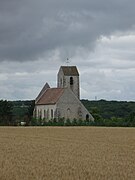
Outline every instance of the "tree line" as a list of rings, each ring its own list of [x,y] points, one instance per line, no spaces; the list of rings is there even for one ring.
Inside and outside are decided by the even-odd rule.
[[[135,126],[135,102],[131,101],[132,102],[122,101],[110,101],[102,100],[96,101],[82,100],[82,102],[84,105],[89,111],[93,116],[95,120],[95,125],[100,126],[128,126],[130,127]]]
[[[0,125],[20,125],[20,122],[24,121],[28,125],[29,125],[32,119],[34,107],[35,103],[34,100],[26,101],[14,101],[0,100]]]
[[[62,118],[58,120],[54,119],[49,121],[42,120],[44,121],[34,119],[33,117],[33,113],[35,102],[34,100],[26,101],[14,101],[0,100],[0,125],[20,125],[20,122],[26,122],[26,125],[42,125],[49,126],[53,125],[68,126],[88,126],[92,125],[97,126],[131,126],[129,127],[135,126],[135,102],[119,101],[111,101],[101,100],[97,101],[81,100],[81,101],[88,110],[93,116],[95,120],[94,122],[88,121],[82,121],[80,118],[79,120],[75,119],[71,121],[70,119],[64,119]]]

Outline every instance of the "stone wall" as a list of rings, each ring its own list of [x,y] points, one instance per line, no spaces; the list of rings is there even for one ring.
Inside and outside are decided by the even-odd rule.
[[[81,119],[85,120],[87,115],[88,117],[89,115],[89,119],[94,120],[90,113],[88,111],[83,105],[81,102],[73,93],[69,88],[66,88],[63,94],[60,98],[57,104],[57,108],[58,106],[60,111],[61,117],[64,117],[66,119],[68,118],[72,120],[75,118],[76,119]]]
[[[35,108],[36,115],[36,119],[45,119],[49,120],[55,118],[56,105],[36,105]]]

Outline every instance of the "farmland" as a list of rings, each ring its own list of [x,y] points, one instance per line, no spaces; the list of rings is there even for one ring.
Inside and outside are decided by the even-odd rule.
[[[112,180],[126,180],[135,179],[135,129],[133,128],[112,128],[90,127],[0,127],[0,180],[47,180],[61,180],[59,179],[66,180],[103,180]]]

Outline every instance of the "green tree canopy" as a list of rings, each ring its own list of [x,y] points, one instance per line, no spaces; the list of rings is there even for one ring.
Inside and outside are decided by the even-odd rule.
[[[0,100],[0,124],[7,125],[9,125],[11,123],[12,117],[12,107],[13,107],[11,102],[6,100]]]

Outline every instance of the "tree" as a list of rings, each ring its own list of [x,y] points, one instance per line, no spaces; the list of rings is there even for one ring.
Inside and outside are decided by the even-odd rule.
[[[95,125],[103,125],[104,123],[103,124],[103,119],[101,115],[100,114],[100,110],[96,107],[92,107],[91,109],[91,113],[93,116],[94,117],[94,121]]]
[[[5,125],[11,125],[12,123],[12,108],[13,106],[11,102],[6,100],[0,100],[0,124]]]
[[[33,113],[35,105],[35,101],[33,99],[28,105],[27,119],[26,124],[27,122],[27,125],[32,121]]]
[[[127,117],[128,126],[135,126],[135,112],[131,112],[128,118]]]
[[[69,118],[67,119],[66,120],[65,125],[67,126],[71,126],[72,123],[71,122]]]

